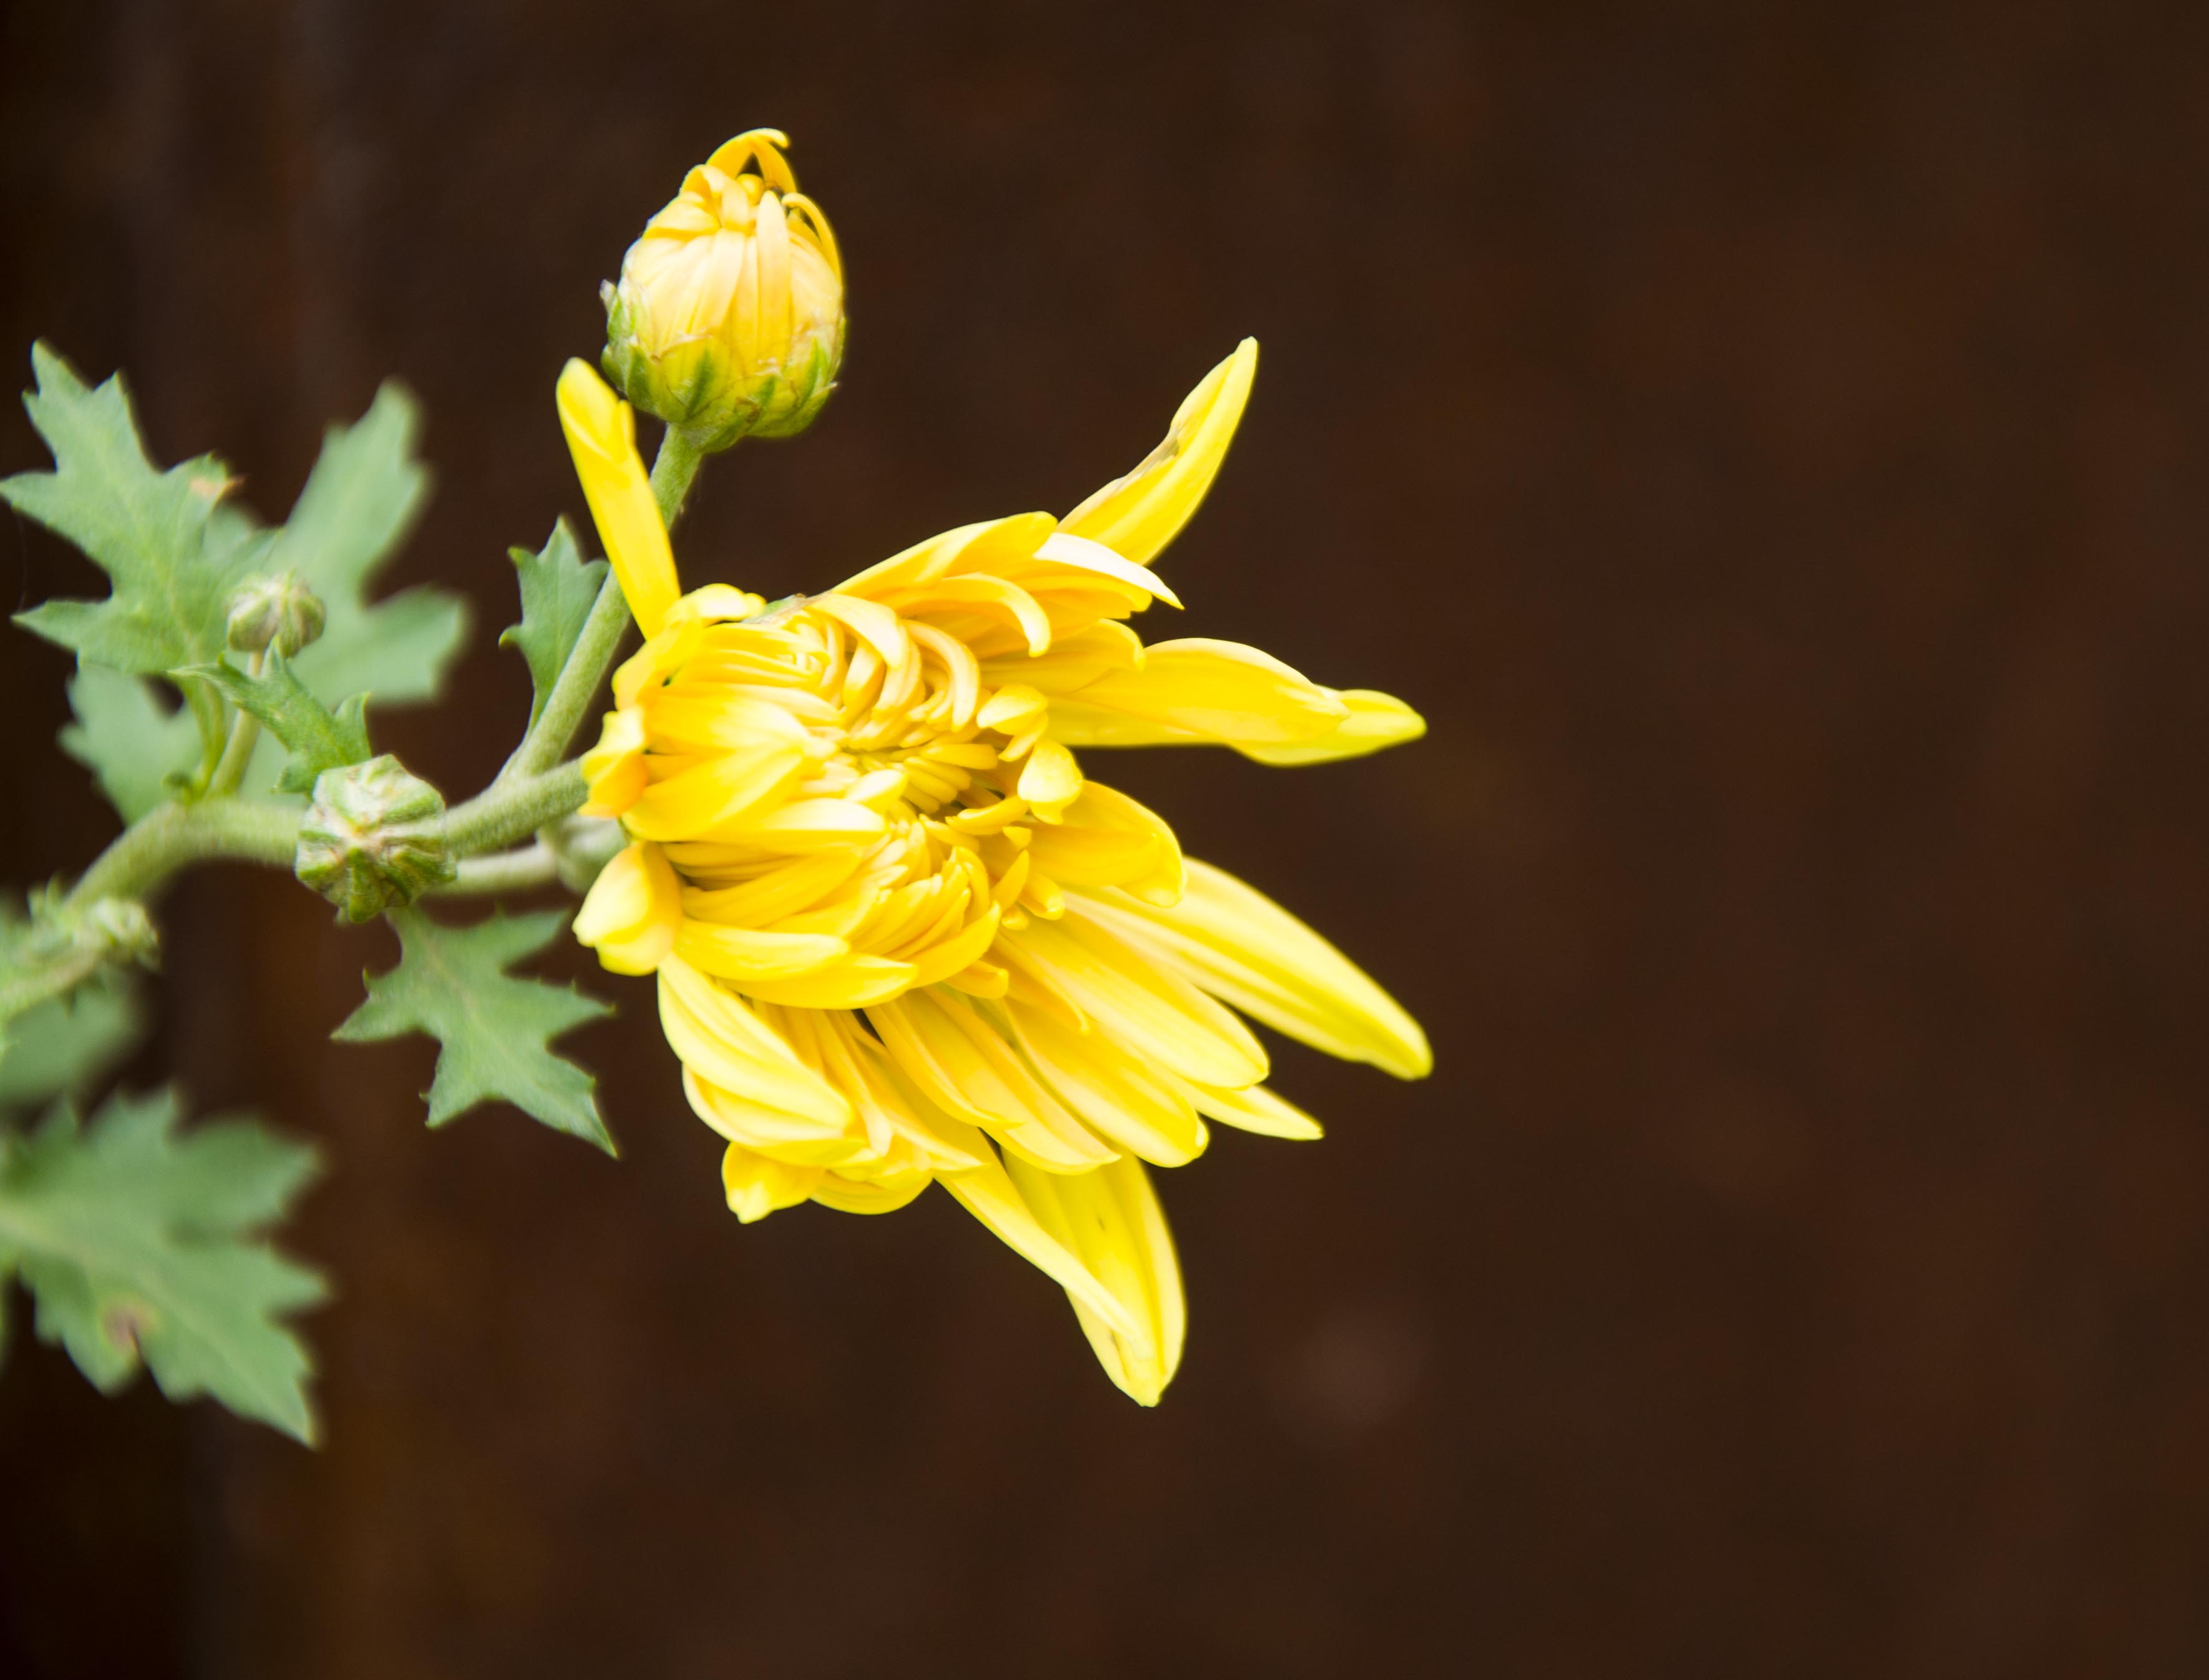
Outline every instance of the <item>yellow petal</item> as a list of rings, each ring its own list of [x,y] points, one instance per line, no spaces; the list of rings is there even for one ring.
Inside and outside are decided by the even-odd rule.
[[[1404,702],[1384,693],[1369,690],[1331,691],[1349,711],[1333,733],[1313,741],[1277,744],[1237,744],[1238,750],[1255,761],[1273,766],[1297,766],[1357,757],[1422,738],[1428,729],[1424,720]]]
[[[1086,1174],[1064,1175],[1039,1172],[1016,1159],[1008,1159],[1006,1170],[1042,1229],[1075,1256],[1147,1334],[1137,1339],[1122,1334],[1080,1296],[1069,1294],[1082,1327],[1107,1375],[1141,1406],[1155,1406],[1177,1368],[1185,1337],[1186,1316],[1181,1276],[1169,1231],[1146,1171],[1139,1161],[1127,1158]]]
[[[755,1103],[810,1118],[823,1133],[847,1129],[853,1118],[850,1104],[737,998],[676,955],[669,955],[659,967],[661,1021],[668,1043],[685,1066],[724,1091],[740,1092]]]
[[[1406,1011],[1329,942],[1264,895],[1214,866],[1188,859],[1188,890],[1177,905],[1161,907],[1099,894],[1068,905],[1068,924],[1086,918],[1108,927],[1133,945],[1185,972],[1207,991],[1274,1029],[1343,1059],[1369,1063],[1400,1078],[1420,1078],[1431,1070],[1432,1055],[1424,1032]],[[1232,1087],[1255,1081],[1207,1081],[1203,1083]]]
[[[791,978],[745,983],[746,992],[763,1001],[794,1009],[853,1009],[874,1005],[911,989],[916,974],[915,965],[855,951],[816,971]]]
[[[1257,1083],[1267,1075],[1266,1052],[1243,1025],[1172,966],[1163,965],[1111,935],[1094,918],[1075,918],[1070,914],[1062,924],[1040,921],[1002,938],[993,954],[1015,969],[1033,975],[1042,990],[1062,995],[1136,1058],[1157,1063],[1198,1083],[1235,1088]]]
[[[916,1170],[878,1179],[857,1180],[832,1170],[822,1172],[814,1186],[812,1200],[838,1211],[864,1214],[879,1214],[895,1211],[912,1202],[933,1180],[928,1172]]]
[[[1003,1167],[993,1159],[974,1170],[942,1177],[942,1186],[1002,1241],[1059,1284],[1076,1304],[1095,1314],[1110,1330],[1141,1348],[1155,1350],[1155,1339],[1145,1317],[1139,1316],[1087,1270],[1059,1239],[1045,1230]]]
[[[1051,702],[1050,732],[1069,745],[1137,745],[1202,739],[1236,746],[1311,742],[1333,735],[1350,714],[1345,702],[1255,647],[1207,639],[1185,639],[1148,647],[1141,670],[1110,671],[1071,695]]]
[[[1182,1166],[1204,1151],[1208,1135],[1183,1084],[1163,1069],[1153,1069],[1120,1052],[1104,1033],[1080,1034],[1042,1010],[1016,1004],[1005,1012],[1019,1045],[1056,1095],[1101,1135],[1155,1165]]]
[[[658,634],[680,593],[667,533],[635,443],[633,412],[587,364],[571,358],[563,370],[557,386],[559,415],[587,500],[624,596],[641,630],[648,637]]]
[[[684,1091],[695,1113],[726,1140],[790,1165],[816,1166],[844,1163],[866,1152],[867,1140],[862,1132],[750,1099],[748,1093],[727,1090],[699,1077],[694,1069],[683,1070]]]
[[[723,1175],[727,1204],[743,1224],[753,1223],[781,1208],[797,1205],[808,1199],[822,1175],[818,1168],[788,1165],[732,1143],[724,1153]]]
[[[653,972],[674,947],[683,919],[680,882],[658,846],[635,842],[616,855],[601,870],[575,918],[574,931],[579,942],[597,950],[603,966],[615,972],[639,974]]]
[[[1073,886],[1120,886],[1150,902],[1171,903],[1179,898],[1184,883],[1181,852],[1172,829],[1160,818],[1132,798],[1092,780],[1085,782],[1080,796],[1065,809],[1060,824],[1038,827],[1029,846],[1034,866],[1063,884]]]
[[[799,749],[779,744],[729,752],[711,757],[648,787],[623,814],[626,827],[638,837],[665,840],[684,840],[718,837],[716,830],[737,823],[799,778],[808,761]]]
[[[1181,405],[1164,441],[1129,474],[1105,485],[1068,515],[1059,528],[1105,544],[1139,565],[1158,554],[1193,515],[1216,475],[1246,403],[1257,362],[1257,341],[1246,338],[1228,359],[1213,369]]]
[[[1115,1158],[1115,1152],[1100,1142],[1056,1101],[992,1027],[962,997],[932,991],[911,993],[867,1012],[893,1062],[924,1096],[954,1117],[987,1130],[1003,1145],[1050,1171],[1080,1171]]]
[[[1258,1135],[1297,1141],[1316,1141],[1324,1135],[1319,1122],[1265,1087],[1255,1086],[1235,1091],[1182,1084],[1198,1111],[1211,1118]]]
[[[677,953],[700,972],[733,982],[741,990],[752,991],[757,983],[786,978],[819,970],[845,956],[851,948],[844,940],[816,934],[774,932],[684,918],[674,944]]]
[[[1030,751],[1017,786],[1017,795],[1048,821],[1082,791],[1083,777],[1072,752],[1059,743],[1048,738],[1038,740]]]

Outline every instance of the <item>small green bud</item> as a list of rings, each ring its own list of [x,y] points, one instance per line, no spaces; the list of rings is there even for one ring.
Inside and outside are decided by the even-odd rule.
[[[259,576],[248,580],[232,595],[226,628],[227,643],[232,650],[257,654],[272,648],[288,659],[322,636],[326,617],[323,603],[294,575],[288,572],[279,576]]]
[[[300,829],[294,863],[297,877],[337,906],[348,921],[364,924],[387,910],[411,903],[427,889],[455,878],[443,834],[444,801],[434,787],[406,771],[396,758],[386,754],[359,764],[327,770],[316,781],[310,806]]]

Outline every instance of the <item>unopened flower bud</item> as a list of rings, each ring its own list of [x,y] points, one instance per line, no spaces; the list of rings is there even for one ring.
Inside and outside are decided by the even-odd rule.
[[[299,831],[295,859],[296,876],[337,906],[346,920],[364,924],[386,910],[409,904],[429,888],[455,878],[443,834],[444,800],[434,787],[405,770],[397,759],[387,754],[367,762],[323,772],[315,784],[311,804]]]
[[[325,623],[324,604],[293,574],[252,578],[242,584],[231,598],[226,631],[228,645],[236,651],[256,654],[273,648],[287,659],[322,636]]]
[[[733,138],[686,178],[681,193],[652,220],[625,256],[618,283],[601,289],[609,315],[604,370],[634,405],[683,431],[703,450],[726,449],[745,436],[792,436],[810,424],[834,387],[845,343],[844,286],[838,249],[824,214],[797,189],[779,131],[757,129]]]

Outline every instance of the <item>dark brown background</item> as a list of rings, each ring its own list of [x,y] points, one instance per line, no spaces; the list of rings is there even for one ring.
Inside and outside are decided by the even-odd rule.
[[[1375,762],[1291,774],[1201,755],[1113,758],[1105,772],[1339,938],[1429,1023],[1441,1071],[1417,1087],[1286,1050],[1279,1083],[1333,1122],[1315,1147],[1231,1135],[1164,1186],[1192,1280],[1193,1351],[1165,1406],[1140,1412],[1097,1374],[1059,1295],[939,1195],[882,1221],[803,1210],[739,1229],[637,985],[600,980],[624,1016],[581,1035],[628,1156],[617,1166],[501,1109],[432,1137],[418,1123],[430,1049],[327,1045],[388,937],[344,932],[282,879],[214,873],[173,896],[162,1033],[138,1075],[179,1069],[205,1106],[250,1101],[324,1143],[332,1169],[293,1234],[343,1289],[312,1324],[331,1438],[315,1455],[200,1407],[97,1399],[55,1352],[19,1345],[0,1383],[0,1671],[11,1677],[2200,1675],[2209,1653],[2209,1134],[2204,1134],[2209,612],[2209,13],[2197,4],[956,3],[769,7],[76,0],[8,8],[0,31],[0,357],[18,380],[41,333],[95,374],[126,366],[165,455],[220,447],[274,515],[302,482],[319,430],[395,372],[426,398],[440,496],[394,581],[451,579],[476,601],[478,629],[447,713],[386,715],[383,738],[453,792],[492,772],[524,715],[505,549],[579,508],[550,403],[560,360],[596,344],[595,286],[689,164],[737,128],[780,123],[846,245],[856,322],[845,388],[814,434],[712,469],[683,545],[689,577],[809,587],[953,522],[1075,500],[1147,449],[1185,388],[1247,331],[1267,346],[1254,407],[1218,492],[1170,557],[1193,632],[1249,639],[1335,683],[1387,685],[1422,706],[1432,738]],[[81,865],[113,822],[53,750],[63,659],[8,639],[5,879]],[[10,519],[20,599],[88,589],[82,563]],[[0,416],[0,468],[43,460],[15,410]]]

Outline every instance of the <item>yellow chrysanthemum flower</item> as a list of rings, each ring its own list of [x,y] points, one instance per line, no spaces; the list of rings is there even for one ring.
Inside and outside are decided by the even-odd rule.
[[[1140,803],[1085,776],[1076,748],[1211,742],[1272,764],[1354,756],[1419,736],[1422,720],[1387,695],[1324,689],[1254,647],[1205,639],[1143,644],[1123,621],[1173,593],[1148,567],[1205,495],[1241,415],[1257,358],[1248,340],[1190,394],[1158,450],[1063,520],[1027,513],[945,533],[821,593],[774,605],[719,584],[683,595],[623,405],[580,362],[560,382],[560,412],[594,517],[647,643],[618,672],[602,740],[584,759],[595,812],[620,817],[632,842],[602,874],[577,918],[576,932],[617,972],[657,972],[662,1021],[696,1113],[725,1137],[727,1200],[745,1221],[808,1199],[850,1212],[888,1212],[937,1181],[1005,1241],[1063,1286],[1106,1372],[1141,1403],[1154,1404],[1179,1362],[1185,1316],[1173,1246],[1145,1165],[1180,1166],[1206,1148],[1207,1119],[1282,1138],[1317,1137],[1317,1123],[1264,1087],[1268,1057],[1236,1011],[1328,1052],[1411,1079],[1431,1065],[1424,1035],[1403,1009],[1319,936],[1234,876],[1183,856],[1169,826]]]

